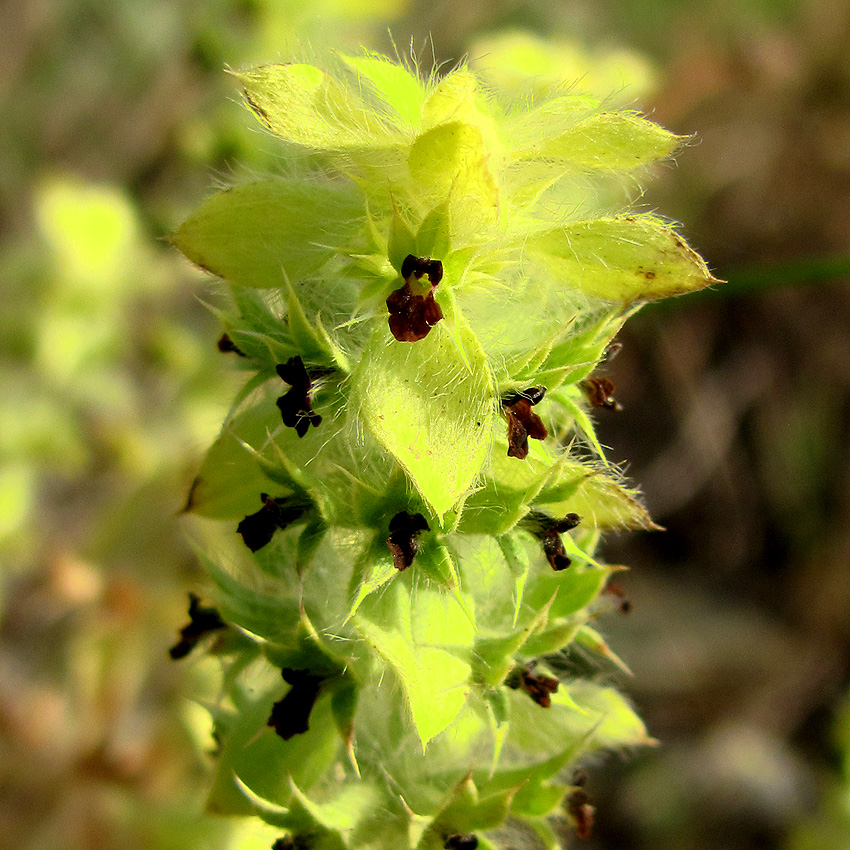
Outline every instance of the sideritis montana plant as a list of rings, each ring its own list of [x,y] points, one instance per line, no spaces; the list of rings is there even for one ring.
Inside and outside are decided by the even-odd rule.
[[[367,53],[335,58],[324,67],[281,63],[236,74],[249,108],[280,143],[280,174],[245,181],[209,198],[171,237],[189,260],[221,279],[221,347],[243,367],[248,377],[194,481],[188,500],[200,556],[213,585],[214,609],[192,597],[191,619],[171,655],[184,656],[210,631],[222,666],[219,695],[210,703],[217,753],[210,811],[260,817],[281,830],[274,850],[422,850],[561,846],[570,828],[585,836],[594,811],[575,766],[598,752],[653,742],[623,695],[591,671],[619,661],[596,629],[597,616],[616,607],[615,567],[596,561],[593,551],[605,530],[653,527],[637,496],[606,461],[589,413],[594,406],[615,407],[610,381],[594,372],[626,318],[645,302],[702,288],[714,280],[701,259],[668,223],[649,213],[600,211],[614,181],[674,152],[681,139],[630,111],[606,111],[599,102],[567,90],[517,103],[501,99],[464,67],[422,80],[417,69]]]

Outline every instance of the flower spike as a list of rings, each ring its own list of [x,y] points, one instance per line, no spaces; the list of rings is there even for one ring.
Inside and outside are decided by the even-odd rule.
[[[623,324],[643,303],[717,284],[702,260],[668,222],[654,215],[607,207],[611,183],[673,153],[680,139],[633,111],[618,110],[567,81],[516,79],[516,72],[482,78],[464,65],[423,79],[417,68],[365,50],[358,55],[263,66],[235,74],[251,113],[280,142],[281,174],[256,177],[210,197],[170,238],[195,265],[224,280],[220,350],[237,354],[246,383],[195,478],[186,512],[220,605],[221,617],[192,599],[191,620],[171,654],[185,655],[205,631],[233,625],[217,657],[224,667],[221,702],[211,709],[220,746],[209,807],[219,813],[256,813],[281,832],[274,850],[476,850],[505,850],[503,825],[508,818],[557,847],[551,819],[570,819],[581,838],[591,831],[595,808],[571,777],[576,761],[593,752],[653,743],[642,722],[620,692],[593,673],[564,676],[565,656],[575,644],[602,665],[617,657],[594,628],[621,598],[593,547],[607,530],[655,528],[637,493],[606,460],[593,423],[597,408],[617,409],[610,380],[593,375]]]

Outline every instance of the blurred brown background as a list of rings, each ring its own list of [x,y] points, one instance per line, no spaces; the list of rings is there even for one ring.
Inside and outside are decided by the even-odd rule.
[[[0,848],[268,848],[269,837],[200,818],[209,730],[181,697],[204,688],[205,668],[169,664],[166,655],[199,572],[174,520],[201,450],[217,429],[237,380],[215,350],[216,324],[200,303],[205,284],[159,241],[208,192],[213,180],[271,166],[274,144],[254,129],[221,68],[277,59],[304,45],[391,50],[387,24],[397,44],[424,47],[431,32],[436,59],[479,58],[486,35],[518,28],[570,45],[590,66],[625,50],[644,72],[629,98],[667,128],[694,137],[672,164],[659,169],[638,203],[677,220],[725,286],[643,310],[620,337],[624,348],[606,367],[624,411],[600,411],[602,440],[645,492],[648,507],[666,531],[607,540],[604,556],[632,567],[623,580],[633,611],[601,625],[636,675],[624,683],[662,747],[593,767],[588,788],[598,804],[597,828],[587,847],[647,850],[850,849],[850,668],[850,6],[835,0],[517,2],[274,0],[40,0],[0,5],[0,570]]]

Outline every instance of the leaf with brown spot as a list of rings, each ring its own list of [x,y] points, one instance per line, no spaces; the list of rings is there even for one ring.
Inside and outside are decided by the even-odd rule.
[[[712,276],[702,258],[666,223],[651,215],[637,215],[594,219],[568,223],[560,227],[532,234],[524,241],[524,248],[529,258],[559,280],[562,287],[605,299],[627,304],[658,299],[692,292],[722,282]]]

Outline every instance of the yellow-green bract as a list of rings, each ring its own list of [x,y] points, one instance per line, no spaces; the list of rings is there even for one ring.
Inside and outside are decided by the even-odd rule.
[[[440,78],[371,53],[339,57],[322,67],[296,63],[266,66],[236,74],[248,105],[280,145],[280,174],[248,180],[209,198],[171,237],[188,259],[224,280],[218,315],[249,379],[197,475],[187,505],[222,614],[236,631],[226,647],[221,701],[211,708],[221,746],[211,809],[260,816],[313,848],[437,849],[474,832],[481,848],[496,847],[493,831],[507,818],[523,819],[549,848],[557,846],[550,822],[569,791],[569,768],[588,751],[651,743],[642,723],[618,691],[570,673],[573,647],[623,666],[591,623],[612,604],[603,593],[613,570],[593,557],[602,530],[654,527],[636,492],[607,464],[590,416],[588,382],[624,321],[644,302],[692,291],[715,282],[703,260],[657,215],[607,206],[613,188],[674,151],[681,140],[632,111],[606,111],[595,99],[567,89],[521,99],[486,87],[464,66]],[[235,530],[239,520],[271,524],[270,541],[251,552]],[[281,732],[281,707],[299,702],[310,728]],[[284,426],[280,401],[288,392],[290,415],[311,417],[307,430]],[[288,386],[280,375],[304,374],[303,387]]]

